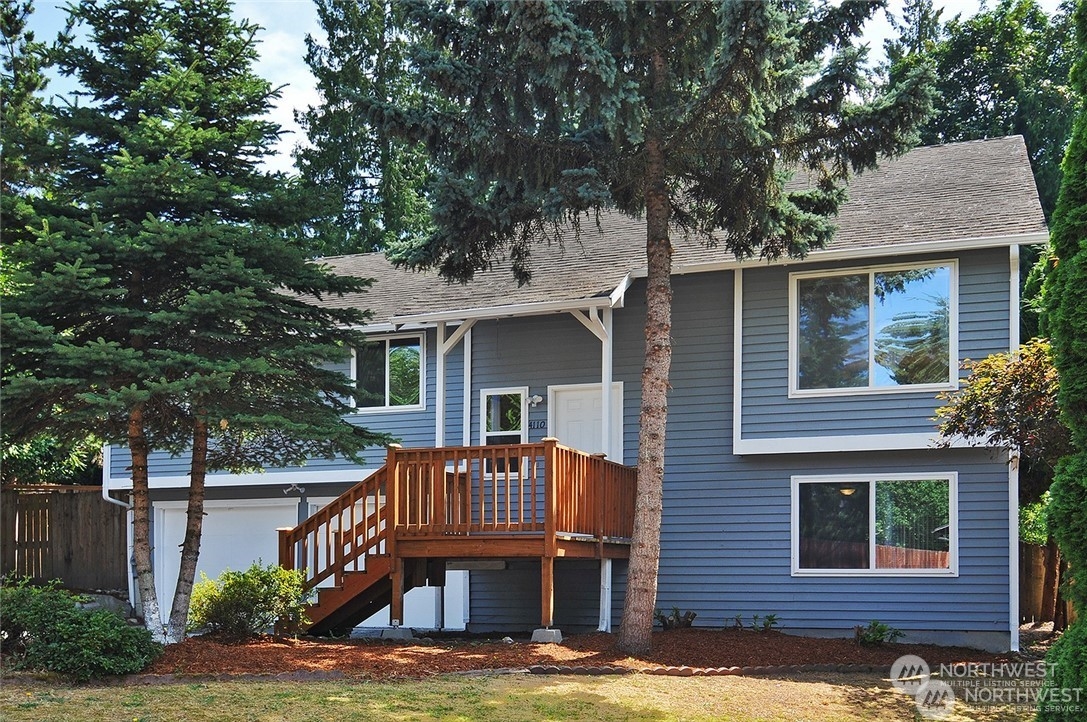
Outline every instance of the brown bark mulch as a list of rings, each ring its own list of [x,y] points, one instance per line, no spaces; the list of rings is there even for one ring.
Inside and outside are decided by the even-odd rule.
[[[660,666],[703,668],[838,665],[866,665],[889,668],[896,658],[910,653],[921,657],[930,664],[999,661],[1009,657],[970,649],[927,645],[887,644],[877,647],[863,647],[849,639],[829,639],[794,636],[776,631],[718,630],[693,628],[654,633],[651,653],[637,659],[615,650],[616,635],[598,633],[568,636],[561,644],[506,643],[496,640],[416,640],[412,642],[265,637],[237,644],[227,644],[209,637],[195,637],[170,647],[144,674],[198,676],[247,675],[336,676],[378,680],[425,677],[437,674],[530,667],[617,667],[636,670]]]

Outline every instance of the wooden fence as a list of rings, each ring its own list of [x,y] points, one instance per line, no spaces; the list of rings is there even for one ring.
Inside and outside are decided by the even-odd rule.
[[[125,509],[101,499],[101,487],[69,486],[23,486],[0,489],[0,570],[5,575],[11,572],[40,582],[59,578],[66,588],[81,590],[127,590],[127,515]]]
[[[1040,623],[1053,621],[1053,609],[1045,609],[1045,570],[1048,556],[1054,552],[1048,547],[1020,542],[1020,598],[1019,602],[1021,623]],[[1057,617],[1063,613],[1066,623],[1071,623],[1075,618],[1071,602],[1059,597],[1057,604],[1063,605],[1063,611],[1058,608]]]

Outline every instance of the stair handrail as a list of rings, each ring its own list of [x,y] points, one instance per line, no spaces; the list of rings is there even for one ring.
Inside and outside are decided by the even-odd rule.
[[[308,590],[330,577],[335,577],[335,585],[342,585],[344,571],[346,566],[369,554],[381,553],[388,538],[388,525],[386,518],[385,488],[388,481],[388,466],[384,465],[367,478],[356,484],[295,527],[279,529],[279,562],[281,567],[289,570],[301,568],[305,574],[304,588]],[[363,501],[363,518],[356,521],[354,509]],[[345,512],[353,522],[349,530],[341,528]],[[367,513],[365,501],[374,498],[374,510]],[[340,520],[334,528],[333,519]]]

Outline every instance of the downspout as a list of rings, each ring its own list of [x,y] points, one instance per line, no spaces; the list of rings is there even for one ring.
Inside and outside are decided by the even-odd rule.
[[[102,451],[103,467],[103,480],[101,488],[102,498],[107,502],[121,506],[127,510],[132,508],[131,503],[119,500],[114,498],[109,495],[109,487],[108,482],[110,478],[111,454],[111,445],[105,444]]]
[[[109,495],[109,486],[111,463],[111,448],[109,444],[104,444],[102,455],[103,476],[101,488],[101,494],[103,499],[108,502],[126,508],[126,552],[128,572],[126,576],[129,605],[135,613],[136,607],[136,590],[133,571],[133,536],[131,529],[133,522],[131,501],[126,502],[114,498]]]
[[[1008,470],[1009,536],[1009,621],[1010,651],[1016,652],[1020,650],[1019,627],[1020,620],[1019,595],[1020,576],[1019,557],[1019,463],[1009,458]],[[1015,354],[1021,342],[1020,333],[1020,251],[1017,244],[1010,246],[1010,289],[1009,352]]]
[[[612,447],[612,419],[611,414],[613,406],[613,310],[609,307],[603,309],[601,322],[603,327],[601,377],[601,417],[602,449],[609,457],[617,451]],[[601,558],[600,563],[600,613],[598,631],[611,632],[612,602],[612,560]],[[612,459],[620,463],[625,463],[623,458]]]

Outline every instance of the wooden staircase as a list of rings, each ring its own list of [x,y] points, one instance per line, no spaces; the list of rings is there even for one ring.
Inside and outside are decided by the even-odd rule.
[[[307,632],[314,634],[342,633],[388,605],[393,620],[403,620],[403,593],[424,583],[443,586],[446,560],[490,558],[536,558],[541,560],[541,624],[549,627],[553,605],[553,565],[555,557],[620,558],[628,556],[633,519],[636,469],[560,445],[554,438],[531,444],[406,449],[390,445],[386,464],[296,527],[279,530],[280,566],[304,571],[306,589],[317,589],[316,601],[307,608]]]
[[[304,630],[312,634],[341,633],[389,604],[392,596],[392,559],[387,552],[388,526],[386,503],[387,468],[383,466],[375,473],[350,489],[294,529],[279,529],[280,565],[287,569],[302,568],[306,573],[306,589],[317,589],[316,601],[305,609],[309,623]],[[319,586],[331,578],[332,586]]]

